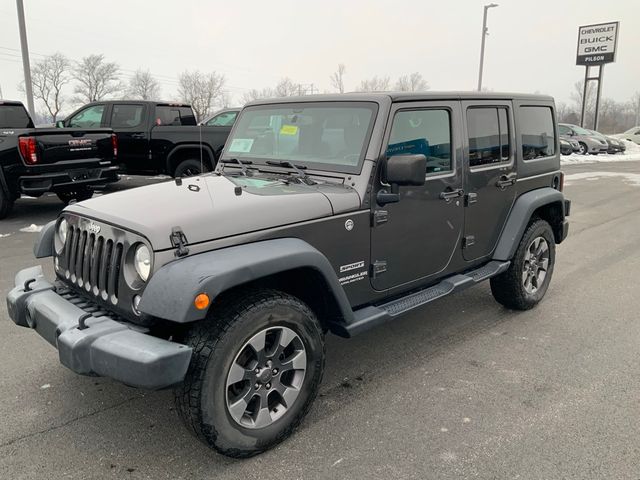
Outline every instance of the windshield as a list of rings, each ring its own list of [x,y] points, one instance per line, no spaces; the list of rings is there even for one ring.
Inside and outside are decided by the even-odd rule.
[[[33,124],[25,108],[20,105],[4,105],[0,104],[0,128],[33,128]]]
[[[364,156],[377,105],[371,103],[357,102],[323,103],[286,104],[249,107],[243,110],[230,137],[227,141],[223,158],[257,159],[287,161],[297,164],[305,164],[311,168],[353,171],[357,169]]]

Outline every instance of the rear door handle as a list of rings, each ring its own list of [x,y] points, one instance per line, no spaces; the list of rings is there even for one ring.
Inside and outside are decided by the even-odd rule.
[[[440,199],[444,200],[447,202],[454,198],[460,197],[464,195],[464,193],[463,189],[453,189],[449,186],[446,190],[440,193]]]
[[[503,189],[516,183],[517,175],[518,174],[512,173],[507,175],[508,174],[501,175],[499,179],[496,183],[496,187]]]
[[[138,139],[144,139],[146,137],[145,134],[141,133],[133,133],[132,135],[131,133],[131,138]]]

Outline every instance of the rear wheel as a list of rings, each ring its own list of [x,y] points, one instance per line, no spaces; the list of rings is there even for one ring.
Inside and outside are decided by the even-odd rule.
[[[181,162],[177,167],[174,173],[175,178],[183,177],[196,176],[208,171],[207,165],[203,163],[201,164],[200,160],[193,159],[189,159]]]
[[[553,273],[555,258],[555,244],[553,232],[549,224],[545,220],[537,219],[530,223],[524,234],[508,269],[503,273],[492,278],[490,282],[492,294],[497,301],[508,308],[519,310],[527,310],[533,308],[544,296],[548,288]]]
[[[272,290],[260,290],[231,299],[213,313],[210,319],[194,326],[183,341],[193,348],[193,356],[183,384],[175,390],[177,411],[188,429],[206,444],[223,454],[234,457],[249,457],[270,448],[288,437],[304,418],[317,393],[324,369],[324,341],[321,326],[312,311],[297,298]]]
[[[79,202],[90,199],[93,195],[93,190],[87,187],[84,187],[73,190],[67,191],[56,192],[56,194],[61,201],[67,205],[73,201]]]
[[[4,192],[3,188],[0,185],[0,219],[3,219],[7,217],[11,211],[13,207],[14,202],[12,198]]]

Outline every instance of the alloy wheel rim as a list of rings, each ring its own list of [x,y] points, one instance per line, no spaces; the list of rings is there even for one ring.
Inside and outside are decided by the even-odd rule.
[[[529,245],[525,253],[522,274],[522,281],[525,291],[530,294],[535,294],[542,286],[546,278],[549,266],[550,254],[549,244],[544,237],[540,236],[533,239]]]
[[[304,344],[298,334],[286,326],[264,328],[248,340],[238,352],[228,372],[225,389],[226,409],[234,421],[245,428],[256,429],[267,427],[283,416],[294,404],[300,394],[307,367],[307,358]]]

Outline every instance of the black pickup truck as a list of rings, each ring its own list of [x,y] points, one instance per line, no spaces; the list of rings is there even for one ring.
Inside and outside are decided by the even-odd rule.
[[[110,129],[96,128],[57,129],[53,128],[35,128],[32,120],[22,102],[0,100],[0,219],[5,218],[10,212],[16,199],[23,195],[37,197],[46,192],[55,192],[65,204],[74,199],[83,200],[91,197],[93,193],[92,187],[118,181],[117,168],[112,162],[117,152],[117,138]]]
[[[214,168],[232,126],[198,126],[194,113],[190,105],[177,103],[131,100],[95,102],[85,105],[56,125],[60,127],[78,127],[82,128],[109,127],[117,134],[119,148],[118,161],[121,171],[130,174],[165,174],[177,177],[196,175]]]

